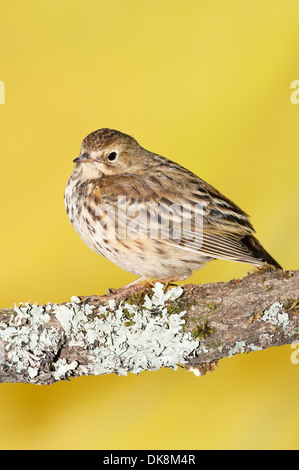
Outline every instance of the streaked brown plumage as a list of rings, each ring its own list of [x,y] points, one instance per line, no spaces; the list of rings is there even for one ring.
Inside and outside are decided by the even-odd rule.
[[[109,259],[122,268],[143,278],[166,279],[171,278],[184,279],[190,275],[192,271],[200,268],[208,261],[218,258],[260,265],[265,262],[277,268],[281,269],[278,263],[266,252],[257,239],[253,236],[254,230],[246,214],[237,206],[214,188],[186,169],[163,157],[143,149],[133,137],[112,129],[100,129],[88,135],[83,141],[80,156],[73,161],[77,163],[65,189],[65,204],[68,215],[73,226],[87,246]],[[196,225],[199,219],[202,225]],[[180,227],[182,232],[175,232]],[[186,222],[187,229],[182,228]]]

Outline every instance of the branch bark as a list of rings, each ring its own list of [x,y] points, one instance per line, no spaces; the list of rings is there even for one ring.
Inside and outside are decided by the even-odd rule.
[[[144,370],[156,370],[163,366],[175,368],[180,364],[199,375],[214,369],[221,358],[230,357],[236,354],[287,344],[299,341],[299,271],[260,270],[238,280],[200,285],[184,284],[183,288],[170,286],[166,288],[157,283],[153,289],[147,286],[133,293],[127,290],[120,290],[109,296],[75,297],[62,305],[48,304],[43,306],[24,304],[13,309],[0,309],[0,382],[18,382],[48,384],[71,377],[112,373],[124,374],[128,372],[139,373]]]

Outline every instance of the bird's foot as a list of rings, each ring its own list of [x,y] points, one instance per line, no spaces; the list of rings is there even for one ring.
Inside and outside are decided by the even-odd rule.
[[[186,279],[183,277],[172,277],[168,278],[160,279],[154,282],[153,285],[156,282],[158,282],[168,286],[171,285],[175,285],[177,282]]]
[[[128,293],[130,295],[135,292],[149,288],[153,288],[157,282],[161,283],[168,287],[169,286],[183,279],[179,277],[174,277],[161,279],[151,280],[145,277],[140,277],[134,281],[118,289],[108,289],[108,295],[111,295],[123,293]]]
[[[110,299],[108,300],[115,298],[119,296],[122,298],[126,298],[136,292],[141,291],[153,286],[153,283],[145,278],[146,277],[141,277],[124,286],[118,289],[108,289],[108,293],[105,297],[105,299]]]
[[[155,280],[150,280],[144,277],[141,277],[118,289],[113,288],[109,288],[107,294],[102,296],[95,295],[89,296],[81,296],[80,298],[82,302],[98,302],[105,303],[110,300],[117,299],[126,299],[132,295],[138,292],[143,291],[147,291],[153,288],[156,282],[162,283],[166,288],[178,281],[182,280],[182,278],[176,277],[167,278]]]

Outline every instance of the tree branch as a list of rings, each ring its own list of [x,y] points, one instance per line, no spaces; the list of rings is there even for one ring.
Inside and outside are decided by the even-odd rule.
[[[97,297],[73,297],[70,302],[58,305],[54,304],[40,305],[21,304],[18,308],[0,310],[0,382],[20,382],[42,384],[50,384],[69,377],[115,373],[121,375],[166,367],[183,366],[199,375],[214,369],[221,358],[299,341],[299,271],[260,270],[240,280],[200,285],[167,286],[157,283],[151,288],[147,286],[133,293],[126,289],[117,291],[112,295]]]

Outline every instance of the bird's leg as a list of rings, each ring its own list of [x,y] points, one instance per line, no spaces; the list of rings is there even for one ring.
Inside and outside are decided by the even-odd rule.
[[[110,288],[108,290],[108,295],[111,295],[129,290],[130,291],[134,291],[134,289],[139,290],[144,287],[143,281],[147,280],[146,279],[145,277],[141,277],[124,286],[118,289]]]
[[[171,284],[180,281],[184,280],[186,277],[177,277],[173,277],[154,280],[149,280],[149,279],[145,277],[141,277],[135,280],[123,287],[117,290],[118,292],[122,290],[133,289],[139,290],[145,286],[152,287],[154,286],[156,282],[158,282],[164,284]]]
[[[144,278],[139,278],[131,283],[118,289],[110,288],[108,290],[108,294],[102,295],[80,296],[81,301],[88,302],[98,301],[106,303],[107,301],[119,298],[123,299],[128,297],[135,292],[145,289],[147,284],[143,283]]]
[[[129,295],[135,291],[142,290],[147,284],[142,282],[147,280],[146,279],[145,277],[141,277],[124,286],[118,289],[113,288],[109,288],[108,290],[108,294],[100,296],[101,295],[81,296],[80,295],[81,301],[87,302],[90,301],[98,301],[98,300],[107,302],[105,301],[112,299],[113,299],[119,296],[123,297],[123,293],[130,294]],[[149,280],[148,285],[150,285],[150,281]]]
[[[143,276],[122,287],[118,289],[108,289],[108,295],[105,296],[105,300],[109,300],[115,298],[119,296],[124,297],[128,297],[136,292],[144,290],[147,288],[153,288],[156,282],[160,282],[166,286],[171,285],[171,284],[185,279],[185,277],[173,277],[161,279],[154,280],[150,280],[146,277]]]
[[[165,285],[168,284],[168,285],[185,279],[185,277],[174,277],[155,280],[150,280],[147,278],[143,276],[122,287],[118,289],[109,289],[108,292],[110,294],[118,293],[128,291],[132,293],[135,291],[141,290],[145,287],[151,287],[151,288],[156,284],[154,283],[159,282]]]
[[[150,280],[145,277],[141,277],[118,289],[108,289],[108,294],[101,296],[94,295],[85,297],[81,297],[81,300],[86,301],[84,302],[91,301],[98,301],[96,300],[106,301],[114,299],[118,297],[126,298],[138,291],[144,290],[147,288],[152,288],[157,281],[165,285],[169,285],[172,283],[185,279],[180,277],[175,277],[167,278],[156,280]]]
[[[163,284],[170,284],[175,283],[179,281],[183,281],[182,280],[186,279],[186,277],[172,277],[170,278],[166,278],[157,280],[156,282],[159,282]]]
[[[117,290],[125,290],[129,288],[141,285],[144,285],[144,281],[147,281],[147,278],[143,276],[142,276],[128,284],[124,286]]]

